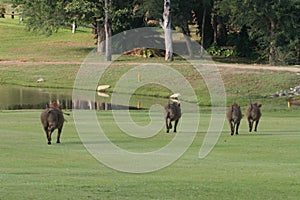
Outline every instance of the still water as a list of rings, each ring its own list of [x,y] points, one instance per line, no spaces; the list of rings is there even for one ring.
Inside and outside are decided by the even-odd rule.
[[[107,97],[99,97],[95,91],[96,101],[84,100],[72,100],[72,89],[61,89],[43,88],[25,87],[6,85],[0,85],[0,110],[7,110],[30,109],[42,109],[46,108],[46,105],[52,102],[57,102],[61,105],[63,109],[94,109],[99,110],[134,109],[145,109],[149,108],[152,104],[164,104],[167,100],[154,97],[137,96],[133,96],[129,103],[131,105],[115,105],[110,103],[110,94],[107,94]]]
[[[6,85],[0,85],[0,109],[7,109],[11,110],[20,109],[40,109],[45,108],[47,103],[55,101],[60,101],[65,102],[64,105],[71,101],[72,97],[72,90],[64,89],[47,89],[37,88],[25,87]]]

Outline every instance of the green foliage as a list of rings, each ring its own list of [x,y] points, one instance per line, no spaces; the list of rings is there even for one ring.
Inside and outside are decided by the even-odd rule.
[[[134,6],[130,7],[126,7],[122,8],[120,7],[116,7],[112,10],[111,15],[113,24],[112,22],[113,35],[121,32],[124,31],[139,27],[140,27],[145,24],[144,23],[141,13],[137,10],[140,9],[134,10]]]
[[[212,56],[220,56],[221,54],[221,50],[219,46],[215,43],[214,43],[207,49],[205,50]]]
[[[79,0],[70,0],[65,3],[64,8],[63,8],[66,14],[66,22],[73,23],[74,19],[77,23],[85,23],[89,24],[93,22],[93,20],[95,17],[99,19],[100,17],[100,19],[104,17],[104,9],[103,7],[104,5],[102,1],[92,0],[93,1]]]
[[[179,27],[182,32],[188,35],[190,34],[189,23],[198,22],[199,34],[204,30],[204,44],[202,44],[205,48],[211,46],[215,38],[213,31],[217,32],[217,28],[210,22],[219,18],[227,29],[227,35],[222,34],[224,41],[216,40],[219,45],[235,46],[236,52],[226,51],[225,55],[237,54],[239,56],[273,64],[300,64],[300,48],[299,41],[300,29],[299,25],[300,17],[300,2],[297,0],[288,0],[284,1],[280,0],[265,1],[257,0],[211,0],[193,1],[171,0],[172,12],[172,24],[174,28]],[[17,7],[24,15],[26,24],[29,30],[34,30],[48,35],[64,26],[69,26],[73,21],[91,26],[97,21],[103,24],[105,11],[103,1],[95,0],[55,0],[51,1],[45,0],[12,0]],[[144,26],[147,20],[154,20],[158,21],[162,19],[163,7],[163,1],[159,0],[149,0],[145,1],[137,0],[132,1],[128,0],[114,0],[109,11],[109,16],[112,21],[113,34],[134,28]],[[205,16],[205,25],[202,30],[202,20]],[[213,54],[223,54],[216,50]]]
[[[0,2],[4,3],[5,4],[12,4],[13,2],[13,0],[1,0]]]
[[[75,21],[79,24],[85,24],[90,25],[96,21],[104,22],[104,16],[105,10],[103,1],[94,0],[90,1],[84,0],[69,0],[65,1],[59,0],[52,1],[44,0],[32,0],[34,1],[26,0],[14,0],[15,6],[21,6],[24,13],[25,18],[25,22],[29,30],[37,31],[47,35],[51,34],[56,31],[60,28],[70,24]],[[109,16],[113,22],[113,32],[116,33],[141,25],[141,15],[137,14],[134,10],[134,2],[130,1],[114,1],[111,9],[109,12]]]
[[[52,1],[44,0],[20,0],[15,2],[16,5],[21,5],[24,17],[24,21],[26,24],[28,29],[34,31],[40,32],[47,35],[51,34],[52,32],[56,32],[60,27],[64,25],[65,15],[65,11],[64,13],[62,2],[61,2],[57,0]]]
[[[212,43],[214,44],[212,45],[207,49],[205,50],[212,56],[219,56],[226,57],[237,56],[237,52],[234,47],[226,48],[222,48],[218,45],[216,43]]]
[[[256,41],[256,46],[250,47],[257,52],[262,60],[268,60],[274,64],[294,64],[299,63],[299,44],[299,20],[300,22],[299,14],[300,10],[299,1],[293,0],[282,1],[278,0],[271,1],[249,0],[242,1],[236,0],[225,0],[221,1],[216,1],[216,9],[218,14],[226,17],[226,23],[234,27],[243,27],[245,26],[249,29],[247,30],[250,40]],[[271,49],[274,48],[275,53],[270,55]],[[271,24],[275,24],[271,30]],[[291,59],[293,57],[296,59]]]
[[[5,5],[4,4],[0,2],[0,18],[3,17],[3,16],[6,12]]]

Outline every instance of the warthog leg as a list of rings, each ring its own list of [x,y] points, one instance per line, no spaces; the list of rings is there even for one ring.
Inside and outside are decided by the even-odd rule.
[[[57,139],[57,143],[60,143],[60,137],[62,129],[60,127],[58,130]]]
[[[168,117],[165,118],[166,126],[166,133],[169,133],[169,128],[170,130],[169,126]]]
[[[236,125],[236,132],[235,132],[237,136],[239,134],[238,131],[240,123],[241,122],[237,122]]]
[[[46,137],[48,141],[48,145],[49,143],[49,132],[47,127],[44,127],[44,132],[45,130]],[[50,145],[51,143],[51,137],[50,139]]]
[[[232,121],[229,122],[231,130],[231,135],[234,135],[234,122]]]
[[[175,122],[174,127],[174,132],[177,132],[176,127],[177,129],[177,125],[179,121],[179,120],[178,118]]]
[[[47,137],[48,141],[48,145],[52,144],[51,143],[51,138],[52,134],[55,129],[50,126],[48,128]]]
[[[249,132],[252,132],[253,122],[253,120],[252,119],[248,119],[249,127]]]
[[[172,129],[172,124],[170,119],[169,125],[169,129]]]
[[[258,119],[255,124],[255,126],[254,131],[257,132],[257,128],[259,121]]]

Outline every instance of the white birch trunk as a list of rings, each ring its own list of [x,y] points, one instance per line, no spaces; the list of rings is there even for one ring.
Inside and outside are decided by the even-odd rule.
[[[76,31],[76,21],[74,19],[72,26],[72,33],[74,34]]]
[[[166,51],[165,58],[166,61],[173,61],[173,42],[172,38],[171,21],[171,0],[164,0],[164,8],[163,19],[163,23],[162,25],[164,30],[165,38],[165,47]]]

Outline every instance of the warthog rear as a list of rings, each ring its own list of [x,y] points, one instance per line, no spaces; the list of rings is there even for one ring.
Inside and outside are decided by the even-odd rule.
[[[262,104],[255,103],[251,103],[247,109],[246,112],[246,114],[249,126],[249,132],[252,132],[252,130],[254,122],[255,122],[255,126],[254,130],[255,132],[257,131],[257,127],[261,116],[262,115],[261,112],[260,107],[261,109]]]
[[[46,137],[50,146],[51,142],[51,136],[54,130],[58,128],[57,143],[60,143],[60,137],[64,122],[64,118],[63,113],[59,107],[55,104],[48,108],[47,108],[42,112],[41,117],[41,122],[44,130],[46,134]]]
[[[233,105],[228,108],[227,113],[227,119],[230,125],[231,131],[231,135],[234,135],[234,131],[237,136],[239,134],[238,131],[241,119],[242,119],[242,114],[240,106],[236,103],[233,104]]]
[[[169,130],[172,129],[172,121],[175,121],[174,128],[174,132],[176,132],[177,125],[181,116],[181,110],[179,101],[173,100],[172,101],[174,102],[170,102],[165,108],[165,118],[166,128],[166,132],[169,133]]]

